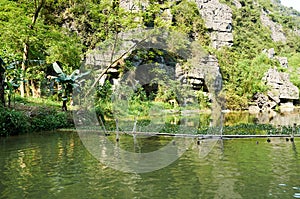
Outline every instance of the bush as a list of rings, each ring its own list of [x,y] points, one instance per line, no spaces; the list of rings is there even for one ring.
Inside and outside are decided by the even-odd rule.
[[[68,119],[71,117],[69,117],[67,112],[58,112],[54,110],[40,109],[31,119],[31,126],[34,131],[42,131],[53,130],[59,128],[73,127],[73,123]]]
[[[65,112],[58,112],[55,110],[49,109],[42,107],[35,111],[32,111],[30,116],[24,112],[20,111],[13,110],[6,108],[1,107],[0,110],[0,136],[5,136],[16,135],[30,132],[35,131],[47,131],[56,129],[61,128],[68,128],[74,126],[71,113]]]
[[[0,110],[0,136],[16,135],[19,134],[27,132],[30,130],[29,117],[25,114],[22,112],[17,111],[4,108],[1,107]]]

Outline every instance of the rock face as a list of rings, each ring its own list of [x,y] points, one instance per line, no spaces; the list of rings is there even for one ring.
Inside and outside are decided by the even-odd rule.
[[[212,46],[217,49],[221,48],[223,46],[232,46],[233,41],[232,26],[232,11],[229,6],[219,3],[219,0],[194,0],[198,6],[201,15],[206,23],[206,27],[210,30],[211,34]],[[142,1],[134,0],[125,0],[120,2],[120,6],[125,9],[132,12],[136,12],[145,10],[149,5],[149,0]],[[171,23],[173,17],[171,13],[170,9],[161,10],[162,17],[166,23]],[[239,8],[242,6],[238,0],[234,0],[234,4]],[[172,0],[175,2],[177,1]]]
[[[271,89],[272,90],[268,92],[268,96],[276,102],[284,102],[291,101],[299,99],[299,89],[289,81],[289,74],[283,72],[279,72],[275,69],[269,69],[264,78],[263,79],[268,87],[269,85]]]
[[[269,59],[275,59],[279,61],[280,65],[284,68],[288,68],[288,61],[287,57],[283,57],[275,56],[275,52],[274,48],[272,48],[268,50],[266,49],[264,49],[263,52],[264,53],[268,56]]]
[[[212,46],[217,49],[221,48],[223,46],[232,46],[233,39],[232,28],[232,10],[227,5],[219,3],[219,1],[217,0],[196,0],[196,2],[200,11],[201,16],[202,16],[206,23],[206,27],[211,31],[211,34]]]
[[[232,46],[233,42],[232,25],[232,11],[230,7],[224,4],[222,4],[217,0],[195,0],[200,12],[201,16],[206,21],[206,26],[210,32],[211,41],[214,48],[218,49],[224,46]],[[184,72],[179,64],[176,65],[175,71],[177,77],[184,83],[190,83],[193,89],[198,90],[202,89],[206,91],[213,89],[217,91],[220,91],[222,87],[222,78],[220,73],[218,61],[216,57],[212,56],[206,56],[192,66],[188,73]],[[131,0],[125,0],[121,2],[121,6],[128,10],[141,10],[135,5],[138,5],[138,2]],[[171,10],[167,9],[162,12],[163,17],[166,22],[170,22],[172,19]],[[142,6],[139,7],[146,8],[148,5],[148,1],[143,1]],[[236,0],[234,2],[237,7],[241,7],[240,1]],[[207,84],[213,85],[212,88],[208,88]]]
[[[273,40],[273,41],[277,42],[280,41],[284,42],[286,41],[286,37],[284,33],[283,29],[281,25],[276,23],[270,19],[265,11],[262,11],[261,16],[260,18],[263,25],[269,27],[272,33],[271,36]]]
[[[137,12],[141,10],[144,10],[148,5],[148,1],[144,1],[130,0],[121,0],[120,3],[120,7],[124,8],[126,10],[133,12]]]
[[[265,84],[270,88],[266,96],[260,93],[256,94],[253,98],[255,106],[249,107],[249,111],[256,112],[259,110],[268,110],[272,109],[278,105],[280,105],[280,109],[283,111],[292,111],[294,108],[293,104],[294,100],[299,100],[299,89],[294,85],[290,81],[289,74],[284,72],[280,72],[276,69],[270,68],[265,74],[263,80]],[[286,57],[281,57],[275,56],[275,52],[273,48],[271,49],[262,51],[271,59],[275,59],[278,60],[281,66],[288,69],[288,61]]]
[[[188,70],[184,70],[180,64],[173,60],[167,58],[167,52],[166,54],[155,57],[153,61],[159,65],[159,68],[166,70],[170,75],[174,73],[174,77],[184,84],[189,84],[193,90],[202,90],[210,93],[211,96],[218,95],[222,89],[222,77],[220,71],[218,60],[215,56],[209,55],[205,56],[194,61]],[[233,41],[232,26],[232,10],[226,5],[222,4],[217,0],[195,0],[198,6],[200,13],[206,22],[206,25],[210,32],[213,47],[217,49],[223,46],[231,46]],[[129,54],[124,57],[123,62],[130,61],[136,69],[133,75],[135,80],[145,85],[150,81],[151,77],[152,66],[142,62],[140,59],[135,60],[133,55],[135,48],[130,50],[129,46],[133,46],[140,40],[139,36],[135,38],[131,32],[126,35],[120,36],[120,38],[126,38],[124,43],[121,49],[129,50]],[[94,52],[89,54],[86,58],[86,65],[90,65],[98,69],[99,74],[110,64],[111,50],[106,51],[99,47]],[[119,67],[123,63],[117,63],[109,69],[106,72],[99,81],[100,84],[103,84],[105,80],[109,80],[112,84],[117,84],[120,77]],[[125,0],[120,2],[120,6],[125,9],[132,12],[140,11],[147,8],[149,1],[145,0],[141,5],[137,0]],[[167,22],[171,22],[173,17],[169,9],[162,10],[163,19]],[[167,45],[159,46],[154,47],[158,49],[163,49]],[[114,56],[114,58],[119,58],[117,57],[125,52],[121,52]],[[154,90],[158,88],[145,88],[145,90]],[[105,45],[103,49],[107,48]]]
[[[233,4],[239,9],[242,8],[242,4],[237,0],[233,0]]]
[[[176,76],[182,81],[183,79],[183,82],[187,82],[191,85],[194,90],[199,90],[203,89],[203,91],[208,92],[220,92],[222,88],[222,77],[221,75],[219,66],[218,61],[215,56],[209,55],[208,55],[199,60],[199,63],[194,65],[189,71],[185,72],[184,72],[179,68],[181,67],[177,65],[176,70]]]
[[[253,98],[255,105],[249,107],[249,111],[253,113],[254,113],[261,110],[263,111],[270,110],[274,108],[278,105],[280,105],[280,107],[281,111],[285,112],[286,111],[291,111],[294,109],[293,102],[294,100],[298,100],[299,98],[299,90],[296,86],[291,83],[289,78],[289,74],[282,72],[280,72],[275,69],[269,69],[265,75],[263,79],[265,83],[270,89],[267,93],[267,95],[261,94],[262,93],[257,93]]]
[[[282,67],[284,68],[288,68],[289,66],[288,65],[288,61],[287,57],[276,57],[276,58],[279,62]]]

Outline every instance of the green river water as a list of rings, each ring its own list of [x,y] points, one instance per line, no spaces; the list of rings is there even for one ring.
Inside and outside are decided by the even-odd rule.
[[[269,144],[265,138],[255,139],[237,139],[219,140],[204,158],[200,153],[201,143],[193,142],[186,152],[178,159],[167,167],[149,173],[125,173],[108,167],[93,157],[87,150],[76,132],[46,132],[37,134],[24,135],[4,138],[0,138],[0,198],[300,198],[300,139],[296,138],[294,143],[288,142],[283,138],[272,138]],[[173,138],[155,137],[141,139],[139,143],[142,151],[152,150],[168,142]],[[120,143],[123,149],[132,150],[133,146],[132,137],[128,135],[120,137]]]

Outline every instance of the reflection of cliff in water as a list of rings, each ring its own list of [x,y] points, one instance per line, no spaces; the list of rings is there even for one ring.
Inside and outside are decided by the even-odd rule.
[[[276,126],[280,125],[283,126],[292,126],[296,123],[298,126],[300,123],[300,108],[296,108],[298,109],[294,109],[294,111],[290,112],[276,112],[272,110],[258,113],[256,114],[251,114],[248,112],[230,112],[225,114],[225,126],[231,126],[241,124],[270,124]]]
[[[271,124],[276,126],[278,125],[287,126],[291,126],[296,123],[296,124],[300,124],[300,109],[296,109],[292,112],[285,112],[281,113],[277,112],[271,110],[271,111],[259,113],[255,115],[256,119],[255,118],[255,123],[262,124]]]

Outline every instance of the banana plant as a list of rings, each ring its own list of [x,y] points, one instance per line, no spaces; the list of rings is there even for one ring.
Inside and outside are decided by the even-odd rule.
[[[8,107],[12,106],[11,105],[11,98],[13,95],[14,99],[14,105],[15,103],[15,95],[16,91],[20,86],[22,81],[25,82],[22,77],[22,69],[18,68],[16,64],[15,63],[17,62],[14,62],[10,64],[6,67],[5,89],[5,91],[8,97]]]
[[[81,72],[77,69],[75,70],[69,75],[63,72],[63,71],[57,62],[55,62],[53,63],[53,67],[54,71],[59,75],[57,76],[50,76],[50,78],[55,80],[61,87],[60,86],[59,92],[62,96],[62,109],[63,111],[67,111],[67,103],[73,92],[75,89],[78,93],[80,90],[80,84],[82,81],[83,80],[79,81],[79,79],[86,75],[87,75],[91,72],[89,71],[88,71],[84,73],[79,73]]]
[[[10,80],[6,80],[5,83],[5,90],[7,94],[8,98],[8,107],[11,107],[11,98],[12,96],[14,97],[13,101],[15,105],[15,92],[20,86],[21,79],[12,79]]]

